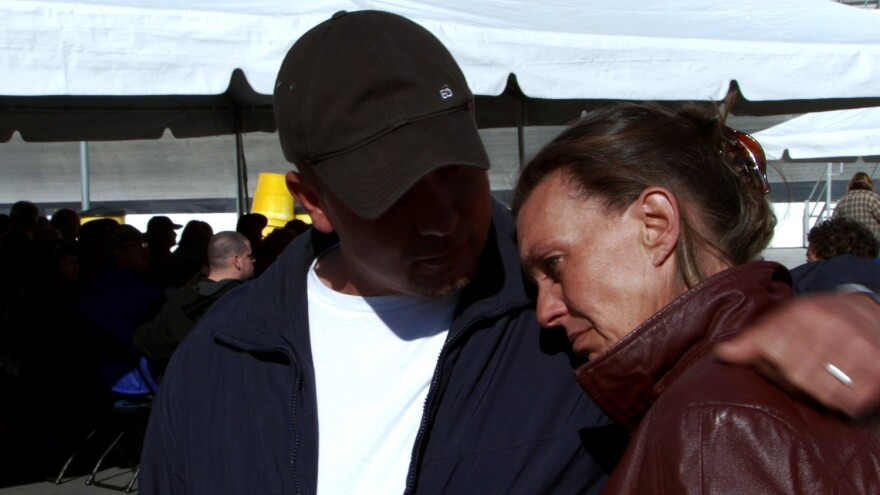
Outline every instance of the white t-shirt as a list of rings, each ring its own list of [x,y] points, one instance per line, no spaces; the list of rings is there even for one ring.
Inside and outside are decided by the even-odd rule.
[[[452,320],[458,294],[442,298],[403,296],[364,297],[341,294],[324,285],[315,273],[313,263],[308,280],[308,296],[310,333],[317,385],[319,436],[318,491],[320,495],[350,494],[403,493],[415,438],[422,418],[424,403],[439,355]]]

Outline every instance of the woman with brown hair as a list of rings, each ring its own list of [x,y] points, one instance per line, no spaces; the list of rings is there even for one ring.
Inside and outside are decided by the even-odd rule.
[[[574,371],[583,389],[617,422],[631,431],[630,444],[607,486],[606,493],[878,493],[877,473],[880,462],[879,418],[850,424],[785,394],[751,370],[722,364],[710,352],[715,343],[728,339],[791,296],[790,275],[782,265],[756,260],[771,238],[776,221],[765,195],[769,190],[761,147],[749,136],[727,127],[712,113],[690,104],[674,110],[646,104],[622,104],[593,112],[551,142],[523,170],[514,197],[521,259],[538,288],[537,315],[543,327],[563,327],[579,360]],[[816,379],[847,381],[846,363],[837,363]]]

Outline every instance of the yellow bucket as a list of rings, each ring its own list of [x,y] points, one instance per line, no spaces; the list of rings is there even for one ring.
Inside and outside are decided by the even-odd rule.
[[[125,224],[126,214],[124,210],[101,206],[90,208],[90,209],[79,212],[81,225],[97,219],[110,218],[118,222],[120,225]]]
[[[272,173],[260,173],[251,208],[251,213],[260,213],[267,217],[268,223],[263,232],[264,237],[276,228],[283,227],[286,223],[294,218],[294,199],[287,188],[284,174]]]

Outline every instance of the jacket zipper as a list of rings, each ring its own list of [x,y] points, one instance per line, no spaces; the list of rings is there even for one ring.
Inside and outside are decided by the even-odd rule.
[[[428,405],[431,403],[440,379],[441,370],[449,347],[455,341],[463,334],[470,325],[466,325],[445,342],[438,357],[437,361],[427,396],[423,405],[423,412],[413,449],[405,487],[404,495],[411,494],[415,480],[417,459],[420,457],[421,444],[424,433],[427,428]],[[473,320],[471,324],[478,320]]]
[[[290,459],[290,466],[291,474],[296,493],[301,494],[302,492],[296,472],[296,461],[300,448],[301,442],[297,420],[297,393],[301,386],[302,373],[296,370],[296,376],[294,390],[291,399],[291,410],[290,412],[291,422],[294,432],[294,447]],[[291,358],[291,363],[295,365]]]
[[[482,320],[491,320],[525,306],[518,304],[506,308],[500,309],[491,314],[476,317],[464,324],[456,333],[446,340],[438,357],[438,361],[433,375],[427,396],[423,405],[423,414],[414,444],[404,492],[404,495],[409,495],[413,493],[414,486],[416,477],[417,463],[420,457],[421,445],[424,434],[427,428],[429,405],[432,401],[439,383],[441,373],[449,347],[454,343],[475,324]]]

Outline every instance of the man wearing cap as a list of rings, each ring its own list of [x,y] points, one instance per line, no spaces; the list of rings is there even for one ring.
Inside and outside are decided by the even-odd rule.
[[[442,44],[424,29],[400,16],[372,11],[338,13],[300,38],[287,54],[276,81],[274,105],[282,150],[299,171],[287,174],[288,187],[312,216],[313,229],[298,238],[261,277],[233,291],[210,311],[174,354],[153,411],[142,458],[140,490],[144,493],[599,493],[626,438],[574,384],[563,335],[537,327],[531,294],[519,267],[513,224],[506,209],[490,198],[486,169],[490,166],[473,119],[473,97],[459,68]]]
[[[183,226],[175,223],[167,216],[158,215],[151,217],[147,224],[146,237],[150,252],[150,261],[146,276],[148,280],[163,292],[170,284],[172,273],[173,254],[172,249],[177,243],[177,230]]]
[[[513,224],[505,209],[491,200],[486,170],[490,164],[474,123],[473,98],[464,77],[448,51],[425,29],[397,15],[369,11],[338,14],[297,40],[281,66],[275,90],[276,119],[284,155],[300,170],[287,176],[289,188],[311,215],[314,228],[297,239],[262,276],[232,292],[204,317],[171,359],[144,449],[140,489],[145,493],[394,493],[404,492],[487,493],[597,493],[604,475],[602,467],[583,447],[582,436],[609,441],[610,422],[573,383],[564,343],[538,328],[517,258]]]

